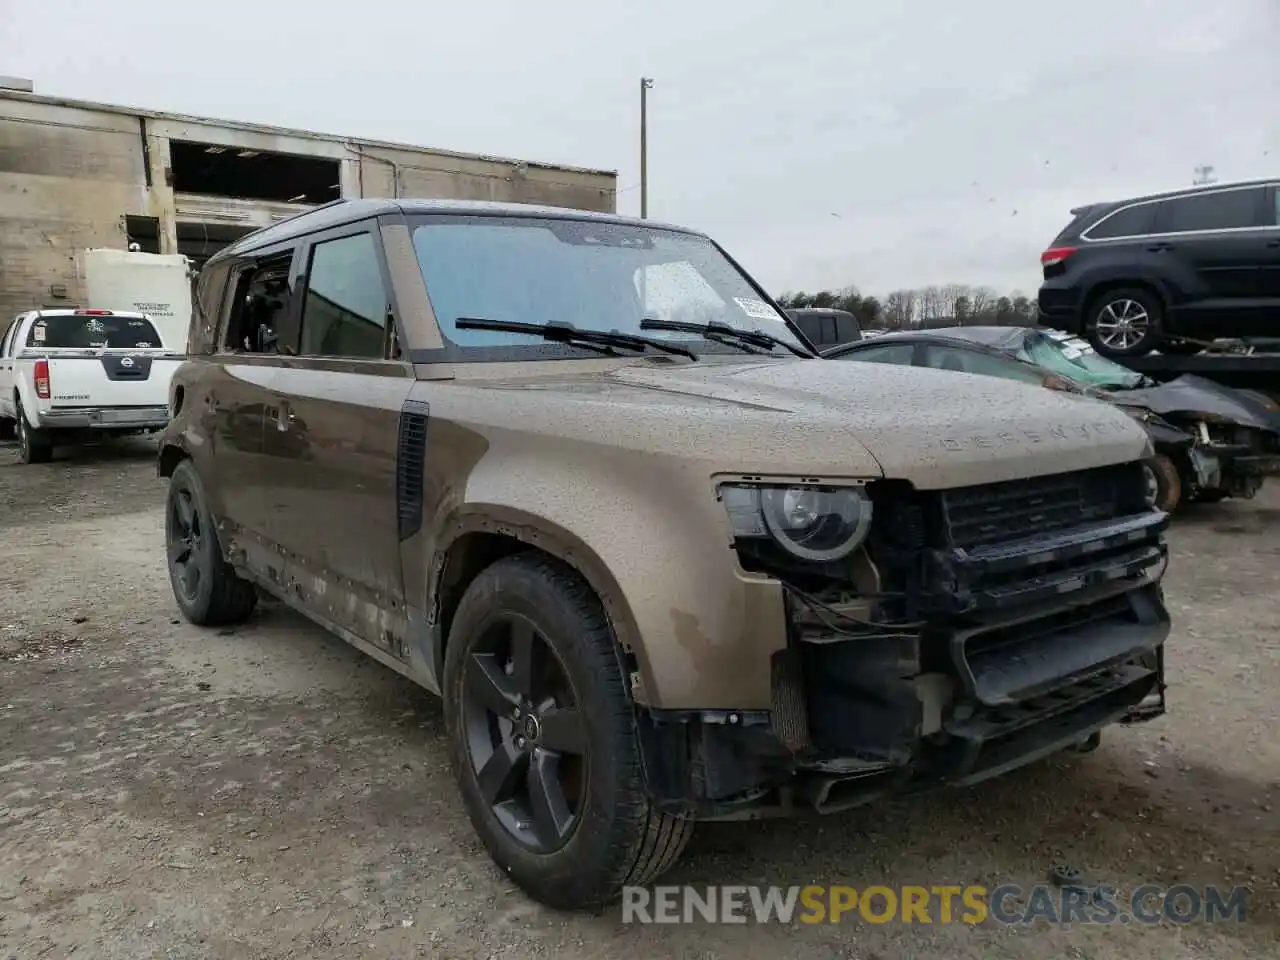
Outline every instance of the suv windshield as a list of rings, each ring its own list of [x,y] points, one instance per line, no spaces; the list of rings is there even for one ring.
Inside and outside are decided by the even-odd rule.
[[[809,353],[776,310],[762,299],[744,276],[704,237],[661,228],[569,219],[451,215],[417,218],[412,238],[434,312],[444,337],[461,348],[536,348],[577,354],[578,347],[557,344],[549,347],[515,331],[457,328],[458,317],[538,324],[565,323],[582,330],[622,333],[696,343],[697,353],[743,353],[738,347],[688,331],[642,329],[642,319],[651,319],[701,325],[719,323],[740,331],[765,333]]]
[[[62,348],[81,349],[104,348],[116,349],[161,348],[162,343],[158,333],[150,321],[144,318],[106,315],[65,314],[38,317],[33,323],[27,339],[27,346],[35,348]]]
[[[1097,354],[1089,343],[1084,340],[1064,333],[1031,331],[1016,354],[1021,358],[1057,374],[1087,385],[1102,389],[1132,389],[1142,386],[1145,380],[1143,376]]]

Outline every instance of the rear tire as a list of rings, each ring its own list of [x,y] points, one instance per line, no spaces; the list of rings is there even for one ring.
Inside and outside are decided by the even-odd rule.
[[[199,626],[219,626],[244,622],[256,607],[257,592],[253,585],[239,577],[231,566],[224,561],[213,518],[209,510],[197,473],[188,459],[177,466],[170,479],[165,515],[166,552],[172,589],[179,608],[187,620]]]
[[[23,462],[27,464],[45,463],[52,459],[53,451],[53,444],[46,431],[31,427],[20,402],[18,402],[15,409],[16,417],[17,436],[20,456]]]
[[[1114,358],[1143,356],[1156,348],[1163,339],[1163,306],[1153,294],[1141,288],[1121,288],[1107,291],[1093,301],[1087,314],[1085,327],[1088,340],[1101,355]]]
[[[693,821],[659,813],[649,802],[632,706],[612,632],[597,596],[570,568],[540,553],[530,552],[499,560],[476,577],[464,594],[451,624],[445,658],[443,691],[451,760],[468,816],[493,861],[525,892],[547,906],[560,909],[598,908],[616,899],[624,885],[650,883],[675,863],[692,833]],[[561,725],[549,725],[546,718],[557,714]]]

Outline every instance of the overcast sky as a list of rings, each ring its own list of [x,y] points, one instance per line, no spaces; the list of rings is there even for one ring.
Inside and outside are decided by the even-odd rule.
[[[649,215],[710,231],[774,292],[855,285],[865,292],[952,281],[1036,291],[1039,253],[1080,203],[1190,183],[1197,163],[1213,164],[1223,180],[1280,173],[1280,0],[1074,0],[1062,4],[1015,0],[734,0],[486,0],[472,4],[434,0],[219,0],[215,4],[166,0],[0,0],[0,73],[34,79],[37,92],[619,171],[619,213],[639,213],[638,88],[641,74],[656,79],[650,94]]]

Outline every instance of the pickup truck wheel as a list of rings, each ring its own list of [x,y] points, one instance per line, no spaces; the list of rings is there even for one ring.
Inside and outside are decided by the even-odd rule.
[[[651,807],[646,790],[633,711],[611,629],[595,594],[572,570],[541,554],[528,553],[501,559],[478,575],[465,592],[450,627],[444,670],[445,715],[452,762],[469,818],[493,860],[529,895],[555,909],[599,907],[615,899],[625,884],[647,884],[674,864],[692,833],[693,821],[667,816]]]
[[[45,463],[52,459],[53,446],[45,431],[32,428],[26,418],[20,402],[16,409],[17,434],[20,457],[25,464]]]
[[[165,517],[165,531],[169,574],[175,598],[184,616],[197,625],[224,625],[241,622],[249,617],[256,605],[257,593],[253,585],[239,577],[223,559],[214,524],[195,470],[188,460],[177,465],[170,480]]]

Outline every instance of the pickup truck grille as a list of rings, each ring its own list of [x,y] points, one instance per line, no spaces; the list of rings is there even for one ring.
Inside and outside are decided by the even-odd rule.
[[[1120,514],[1127,492],[1134,490],[1135,465],[1122,465],[949,490],[940,495],[941,534],[946,546],[972,548],[1068,529],[1074,526],[1113,519]]]

